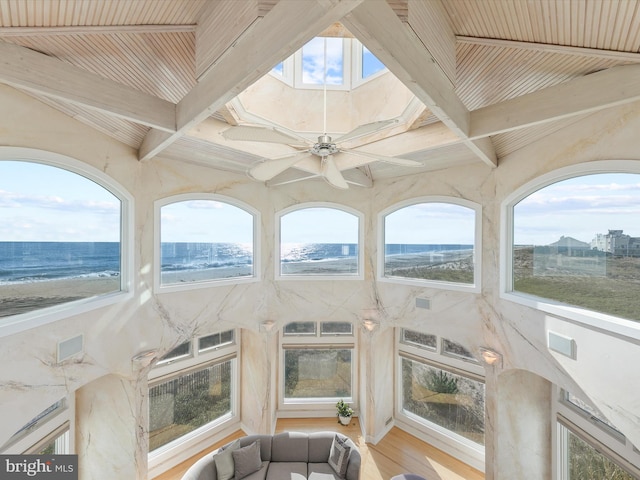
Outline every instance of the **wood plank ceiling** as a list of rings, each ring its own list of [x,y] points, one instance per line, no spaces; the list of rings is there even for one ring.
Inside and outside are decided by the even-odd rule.
[[[253,153],[210,141],[191,133],[204,122],[233,122],[228,103],[317,34],[339,23],[373,52],[427,109],[419,122],[387,139],[376,138],[358,148],[375,150],[377,142],[402,145],[410,134],[415,150],[401,156],[422,162],[419,172],[478,161],[493,169],[502,157],[559,128],[600,109],[640,100],[640,0],[104,0],[0,0],[0,81],[25,92],[139,151],[140,161],[151,161],[158,156],[242,173],[261,156],[259,148]],[[360,170],[374,180],[415,173],[416,169],[376,162]],[[318,176],[304,172],[294,177],[289,171],[287,180]],[[445,129],[455,135],[436,136]],[[356,174],[344,171],[348,180]]]

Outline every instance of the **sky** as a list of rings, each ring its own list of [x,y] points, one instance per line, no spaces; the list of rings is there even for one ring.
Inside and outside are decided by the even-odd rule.
[[[0,241],[118,241],[120,202],[114,195],[88,179],[52,166],[18,161],[0,161]],[[632,236],[640,237],[640,174],[599,174],[579,177],[551,185],[532,194],[514,207],[514,239],[516,244],[549,245],[564,235],[589,243],[597,233],[606,234],[609,229],[619,229]],[[163,210],[162,240],[170,242],[182,241],[217,242],[246,243],[251,241],[251,216],[237,207],[225,203],[208,201],[193,201],[178,205],[168,205]],[[438,203],[423,203],[393,213],[386,218],[386,243],[473,243],[474,219],[472,210],[461,206]],[[357,243],[357,218],[349,213],[321,208],[312,208],[303,212],[294,212],[284,217],[281,230],[281,240],[286,243]]]

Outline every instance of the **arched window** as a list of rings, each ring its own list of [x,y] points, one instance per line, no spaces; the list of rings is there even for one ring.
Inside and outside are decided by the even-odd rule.
[[[0,298],[2,305],[0,317],[20,315],[24,318],[35,318],[29,313],[47,308],[47,312],[59,312],[61,304],[69,304],[79,308],[115,292],[126,290],[127,279],[123,272],[127,258],[122,239],[128,229],[122,218],[130,201],[121,188],[100,172],[84,164],[59,155],[26,149],[1,149],[0,154]]]
[[[475,204],[457,199],[439,198],[430,198],[394,207],[381,214],[381,223],[383,231],[384,249],[381,253],[379,276],[384,280],[426,283],[433,287],[474,289],[478,286],[479,270],[478,266],[480,237],[480,222],[479,207]]]
[[[507,273],[506,290],[516,294],[525,303],[529,297],[540,308],[544,308],[544,304],[532,298],[547,299],[550,309],[560,304],[640,322],[640,298],[637,294],[640,275],[640,225],[638,207],[640,203],[640,173],[602,171],[604,166],[614,167],[620,163],[599,162],[595,165],[566,169],[549,175],[526,187],[510,202],[507,217],[513,219],[508,231],[511,235],[509,258],[510,269]],[[563,314],[570,314],[570,309],[564,309]]]
[[[158,247],[157,251],[159,267],[155,285],[162,287],[185,288],[210,285],[212,281],[221,282],[255,280],[255,238],[258,213],[249,207],[233,199],[215,195],[183,195],[169,198],[157,203],[159,223]]]
[[[362,275],[361,266],[360,214],[354,211],[350,211],[325,204],[285,211],[280,214],[279,248],[277,271],[280,277],[311,277],[315,278],[341,276],[359,279]]]

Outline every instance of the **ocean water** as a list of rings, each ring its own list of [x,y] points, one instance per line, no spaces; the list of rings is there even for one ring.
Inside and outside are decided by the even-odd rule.
[[[0,284],[51,280],[65,278],[93,276],[118,276],[120,272],[120,253],[119,244],[115,242],[0,242]],[[161,247],[162,272],[174,272],[194,270],[217,269],[242,266],[252,266],[252,246],[234,243],[200,243],[178,242],[176,243],[163,243]],[[282,263],[307,262],[318,262],[345,259],[356,259],[358,252],[358,244],[342,244],[312,243],[283,245]],[[408,244],[386,244],[385,256],[398,256],[439,252],[444,253],[471,249],[472,245],[430,245]]]

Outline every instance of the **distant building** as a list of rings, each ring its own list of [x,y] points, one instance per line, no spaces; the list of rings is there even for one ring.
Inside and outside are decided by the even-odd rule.
[[[595,238],[591,241],[591,247],[592,249],[609,253],[615,256],[629,256],[640,257],[640,237],[632,237],[623,233],[623,230],[609,230],[607,234],[596,234]]]

